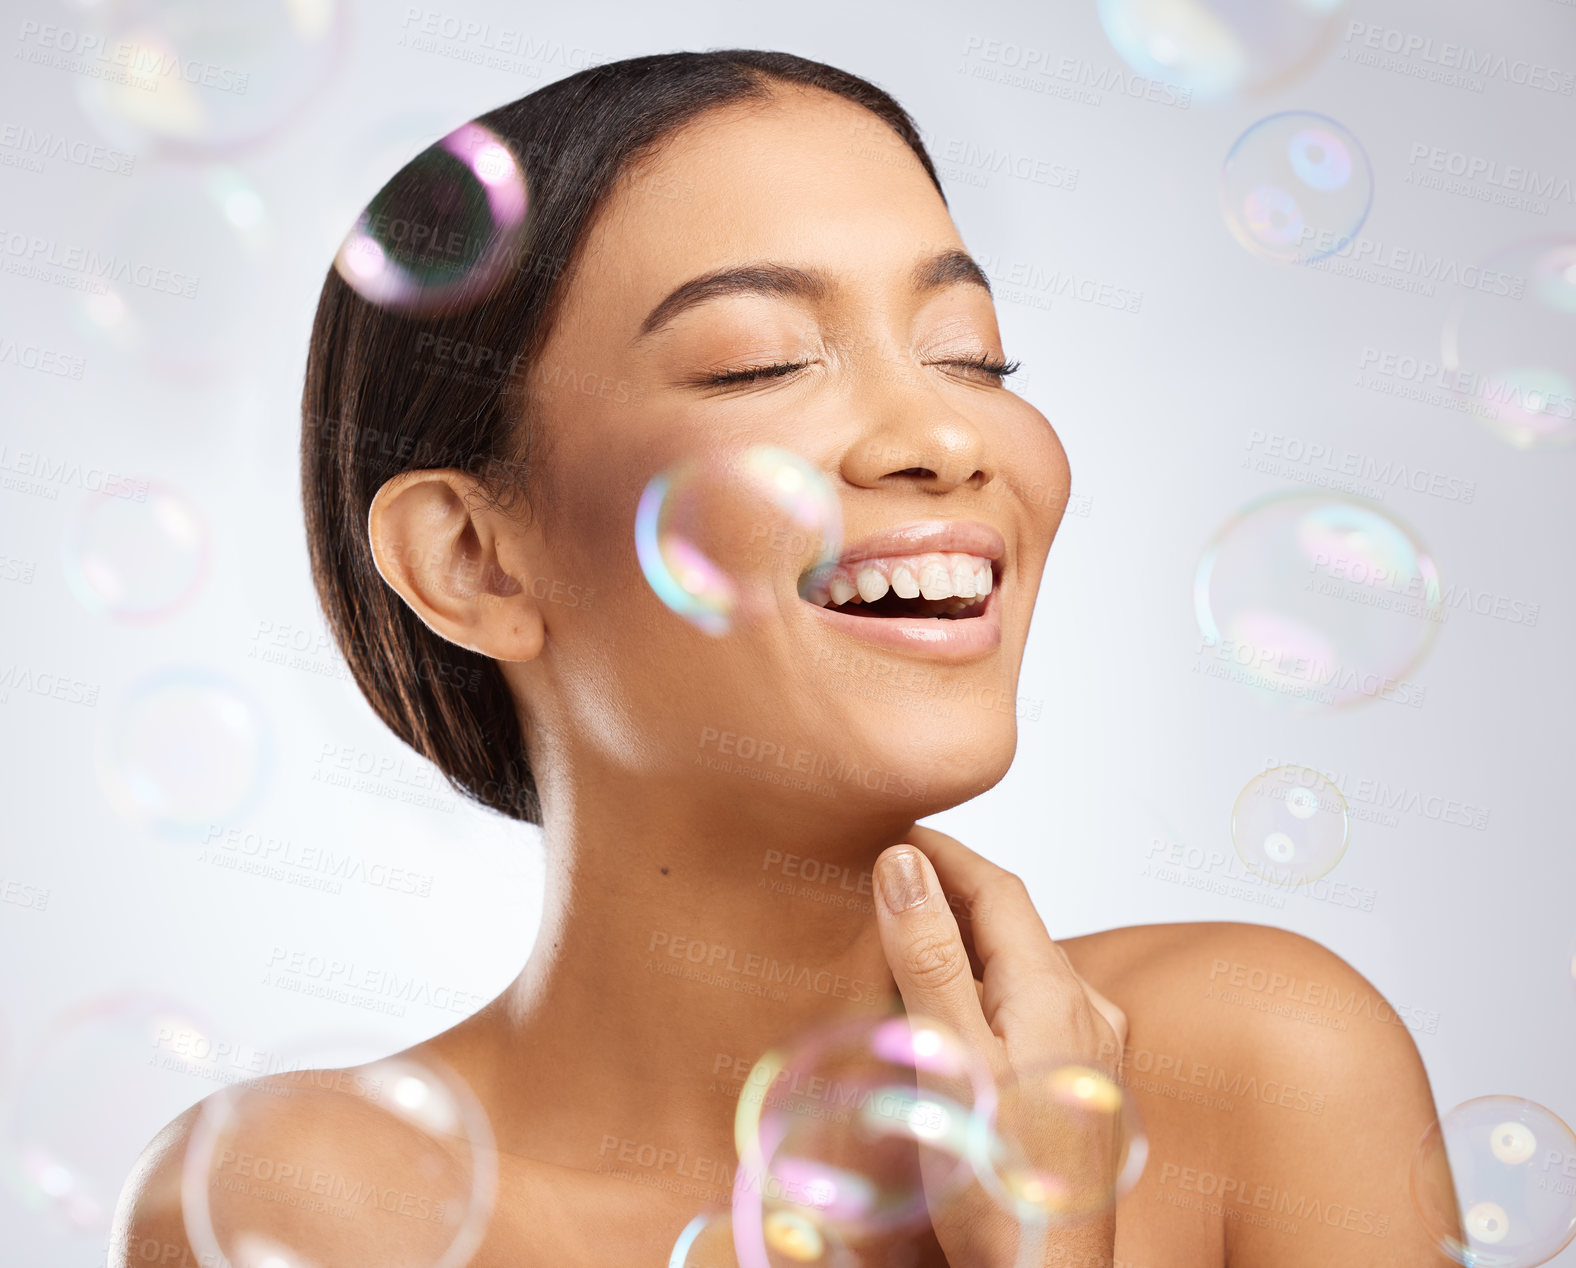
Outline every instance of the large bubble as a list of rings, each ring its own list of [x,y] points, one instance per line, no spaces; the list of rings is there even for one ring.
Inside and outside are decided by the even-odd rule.
[[[122,481],[83,501],[62,537],[63,569],[69,588],[86,610],[121,621],[141,623],[166,619],[189,603],[207,580],[212,556],[211,532],[203,512],[181,492],[164,484]]]
[[[153,673],[137,683],[114,705],[97,737],[95,756],[101,785],[112,805],[124,818],[176,839],[193,840],[214,822],[232,821],[249,810],[266,782],[272,766],[272,735],[267,717],[249,690],[217,672],[194,666],[176,666]]]
[[[1411,1163],[1411,1194],[1426,1227],[1440,1249],[1465,1268],[1531,1268],[1553,1258],[1576,1237],[1576,1137],[1556,1114],[1535,1102],[1513,1096],[1493,1095],[1468,1100],[1447,1113],[1424,1134]]]
[[[505,286],[519,266],[529,201],[524,171],[506,141],[482,125],[469,121],[411,159],[370,201],[339,249],[333,265],[342,279],[367,301],[412,315],[452,314],[472,307]]]
[[[746,1084],[756,1094],[741,1096],[734,1129],[742,1167],[736,1183],[733,1219],[751,1245],[763,1237],[770,1222],[797,1216],[840,1244],[855,1248],[912,1230],[972,1183],[977,1138],[990,1128],[997,1095],[989,1073],[948,1028],[929,1018],[890,1015],[842,1020],[815,1027],[761,1059]]]
[[[275,279],[263,264],[273,235],[265,201],[245,176],[231,166],[179,168],[140,173],[136,183],[114,189],[100,212],[83,287],[78,291],[74,324],[98,348],[132,367],[159,372],[161,388],[232,382],[255,355],[254,341],[241,337],[268,308]]]
[[[142,1149],[166,1123],[213,1088],[191,1054],[212,1050],[211,1029],[192,1007],[180,1001],[143,992],[123,992],[89,1000],[55,1017],[23,1061],[6,1117],[3,1162],[7,1187],[29,1207],[79,1233],[99,1235],[108,1230],[124,1180]]]
[[[1514,245],[1480,264],[1477,276],[1486,281],[1454,303],[1444,331],[1442,365],[1452,377],[1447,381],[1462,394],[1471,414],[1502,439],[1519,448],[1562,446],[1576,441],[1576,237],[1567,236]]]
[[[107,138],[128,149],[159,148],[177,155],[206,160],[264,142],[301,120],[342,59],[348,32],[347,6],[332,0],[101,0],[84,4],[84,21],[67,36],[74,46],[69,53],[81,69],[82,106]]]
[[[721,636],[772,611],[775,599],[793,588],[805,594],[800,578],[834,565],[842,548],[841,505],[825,473],[804,458],[774,445],[755,445],[739,453],[682,460],[650,479],[636,508],[634,531],[638,561],[653,591],[669,609],[710,635]]]
[[[1196,103],[1226,101],[1279,86],[1309,66],[1337,35],[1346,0],[1099,0],[1098,11],[1102,25],[1115,50],[1140,74],[1189,88]]]
[[[1229,228],[1241,244],[1256,255],[1285,263],[1311,263],[1340,251],[1352,241],[1366,217],[1372,200],[1373,176],[1367,155],[1355,136],[1334,118],[1307,112],[1283,112],[1258,121],[1238,138],[1227,156],[1221,172],[1221,206]]]
[[[1338,707],[1379,699],[1415,705],[1422,697],[1407,676],[1425,656],[1444,613],[1440,578],[1433,560],[1411,532],[1374,504],[1299,493],[1273,496],[1251,504],[1225,524],[1205,548],[1195,576],[1194,608],[1203,638],[1199,651],[1201,670],[1250,685],[1266,696],[1302,708]]]
[[[1080,1221],[1107,1208],[1136,1184],[1148,1158],[1148,1138],[1134,1103],[1110,1072],[1077,1060],[1049,1060],[1026,1069],[1001,1087],[994,1132],[980,1134],[988,1155],[988,1166],[977,1166],[977,1173],[999,1203],[1027,1223],[1050,1226]]]
[[[197,1260],[248,1268],[313,1268],[327,1263],[374,1262],[392,1268],[458,1268],[470,1262],[483,1238],[497,1193],[497,1159],[489,1122],[467,1084],[435,1058],[401,1054],[347,1070],[302,1070],[230,1088],[208,1098],[191,1134],[183,1161],[181,1196],[187,1235]]]

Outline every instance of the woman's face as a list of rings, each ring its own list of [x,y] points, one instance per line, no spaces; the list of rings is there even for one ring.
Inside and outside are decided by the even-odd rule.
[[[871,113],[824,93],[779,88],[770,102],[715,110],[671,139],[652,160],[623,180],[593,231],[541,361],[532,374],[536,425],[544,434],[532,551],[548,581],[534,584],[548,639],[541,657],[505,666],[531,715],[578,763],[711,790],[862,818],[912,819],[967,799],[1003,776],[1014,752],[1016,683],[1037,587],[1070,481],[1064,452],[1046,417],[972,362],[1004,359],[992,301],[935,189],[910,150]],[[800,595],[800,580],[816,562],[819,543],[745,483],[702,474],[685,498],[697,545],[734,581],[744,602],[728,634],[713,637],[665,607],[641,571],[633,526],[642,489],[659,473],[686,459],[715,474],[756,444],[791,450],[824,473],[841,508],[843,576],[850,585],[899,584],[877,607],[911,615],[846,616]],[[921,614],[953,607],[988,567],[993,593],[953,620]],[[663,302],[696,278],[744,269],[732,282]],[[717,383],[718,377],[775,365],[772,375]]]

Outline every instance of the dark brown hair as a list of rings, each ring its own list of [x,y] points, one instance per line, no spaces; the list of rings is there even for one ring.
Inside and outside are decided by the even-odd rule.
[[[476,119],[510,148],[525,174],[530,210],[505,277],[468,310],[423,318],[365,300],[331,268],[320,292],[306,368],[301,447],[302,496],[314,584],[330,628],[359,687],[377,714],[410,746],[437,765],[461,794],[512,818],[541,823],[541,804],[511,692],[495,660],[450,643],[429,629],[375,568],[367,532],[370,503],[385,481],[408,470],[458,466],[478,477],[478,492],[494,501],[527,493],[537,444],[518,367],[534,365],[550,333],[554,313],[582,243],[616,185],[665,138],[709,110],[735,102],[770,99],[772,81],[821,89],[864,107],[906,142],[940,192],[936,171],[907,112],[889,94],[853,74],[793,55],[752,49],[651,55],[600,65],[570,75]],[[377,199],[420,196],[421,156],[386,184]],[[438,367],[427,349],[468,349],[464,358]]]

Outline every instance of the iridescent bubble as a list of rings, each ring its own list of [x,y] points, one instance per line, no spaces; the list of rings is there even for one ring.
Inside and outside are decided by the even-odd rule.
[[[638,560],[651,589],[668,608],[710,635],[723,636],[740,623],[762,619],[791,588],[803,596],[821,573],[836,562],[842,547],[841,503],[824,472],[801,457],[777,446],[755,445],[737,454],[683,460],[654,477],[645,488],[636,509],[634,532]]]
[[[150,622],[168,618],[191,600],[207,580],[212,556],[211,530],[202,511],[178,490],[158,482],[117,480],[83,500],[62,539],[63,570],[70,590],[88,611],[125,622]]]
[[[187,1234],[198,1262],[228,1262],[236,1268],[298,1268],[338,1261],[353,1247],[356,1262],[398,1263],[413,1268],[462,1268],[481,1245],[497,1191],[497,1158],[490,1123],[467,1083],[434,1057],[401,1054],[350,1069],[298,1071],[234,1086],[208,1097],[192,1131],[183,1161],[180,1195]]]
[[[220,674],[194,667],[176,667],[144,677],[117,705],[97,736],[96,757],[101,784],[113,806],[123,817],[174,837],[190,839],[214,822],[233,821],[247,812],[266,781],[272,763],[272,741],[266,715],[247,689]]]
[[[1195,578],[1195,612],[1204,640],[1200,648],[1201,665],[1213,674],[1239,681],[1274,699],[1302,708],[1338,707],[1381,698],[1410,704],[1417,689],[1406,678],[1425,655],[1445,614],[1437,566],[1412,533],[1372,503],[1301,493],[1272,496],[1249,505],[1221,528],[1203,552]]]
[[[411,159],[370,201],[339,249],[333,265],[342,279],[368,302],[414,315],[450,314],[468,309],[506,285],[519,262],[529,202],[524,171],[506,141],[482,125],[469,121]]]
[[[1468,412],[1501,438],[1519,448],[1564,446],[1576,439],[1576,237],[1542,239],[1513,246],[1483,262],[1475,275],[1486,284],[1475,287],[1454,303],[1444,331],[1442,357],[1446,385],[1461,395]]]
[[[979,1170],[980,1177],[1002,1206],[1022,1219],[1052,1225],[1079,1220],[1109,1207],[1137,1183],[1148,1157],[1148,1139],[1134,1104],[1114,1078],[1103,1069],[1076,1061],[1049,1061],[1021,1073],[1001,1090],[995,1133],[989,1138],[990,1166]]]
[[[1193,100],[1201,103],[1226,101],[1280,86],[1309,66],[1337,35],[1345,0],[1099,0],[1098,11],[1105,33],[1120,56],[1139,74],[1190,89]]]
[[[1372,201],[1373,179],[1369,159],[1355,136],[1340,123],[1323,115],[1306,112],[1282,112],[1258,121],[1236,140],[1223,165],[1220,185],[1222,210],[1233,235],[1251,252],[1279,262],[1311,263],[1346,248],[1364,221]]]
[[[330,78],[346,47],[348,12],[337,0],[237,0],[217,5],[200,0],[105,0],[85,5],[84,56],[115,72],[81,78],[81,104],[103,133],[119,146],[135,151],[154,146],[176,155],[205,160],[264,142],[300,118]]]
[[[1245,786],[1233,806],[1230,831],[1237,853],[1249,870],[1274,884],[1301,885],[1328,874],[1343,857],[1349,836],[1349,808],[1338,787],[1314,770],[1285,765],[1262,773]]]
[[[78,291],[74,325],[100,347],[160,372],[166,382],[233,380],[254,353],[240,336],[267,306],[274,279],[262,264],[273,233],[265,202],[246,177],[233,168],[219,166],[203,169],[174,169],[153,174],[153,179],[116,189],[103,211],[83,287]]]
[[[201,1060],[214,1047],[207,1025],[190,1007],[178,1001],[144,993],[124,993],[91,1000],[55,1018],[23,1063],[4,1136],[4,1172],[9,1189],[29,1206],[83,1233],[100,1234],[108,1229],[121,1188],[138,1154],[167,1122],[212,1089],[211,1073]]]
[[[698,1214],[680,1234],[669,1257],[669,1268],[792,1268],[804,1264],[826,1268],[856,1268],[862,1262],[817,1222],[812,1214],[794,1211],[777,1211],[765,1216],[755,1241],[739,1246],[740,1233],[729,1210]]]
[[[1453,1108],[1425,1132],[1412,1161],[1411,1195],[1433,1240],[1452,1260],[1469,1268],[1528,1268],[1549,1261],[1576,1238],[1576,1187],[1570,1179],[1576,1168],[1576,1135],[1555,1113],[1534,1102],[1509,1095],[1477,1097]]]
[[[745,1177],[735,1187],[734,1223],[754,1235],[787,1216],[807,1217],[819,1233],[851,1248],[913,1229],[972,1182],[977,1135],[988,1131],[997,1096],[989,1072],[949,1029],[931,1019],[908,1014],[842,1020],[814,1028],[758,1061],[740,1098],[734,1129]]]

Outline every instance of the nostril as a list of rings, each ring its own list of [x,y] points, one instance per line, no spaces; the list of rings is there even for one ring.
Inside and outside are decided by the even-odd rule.
[[[890,473],[888,474],[892,476],[909,476],[927,479],[932,479],[936,478],[936,473],[930,469],[914,467]]]

